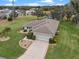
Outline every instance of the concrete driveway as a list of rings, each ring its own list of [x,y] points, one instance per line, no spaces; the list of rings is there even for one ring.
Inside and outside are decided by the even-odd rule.
[[[49,46],[48,42],[40,41],[36,40],[28,49],[27,51],[26,49],[26,51],[23,55],[18,58],[19,59],[45,59],[45,56],[48,49],[48,44]]]

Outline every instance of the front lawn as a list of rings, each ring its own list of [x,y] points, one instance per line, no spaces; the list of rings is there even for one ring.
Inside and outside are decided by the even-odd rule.
[[[57,44],[54,48],[52,45],[49,45],[49,48],[45,59],[79,59],[79,29],[77,28],[76,27],[76,26],[70,23],[66,22],[61,22],[59,27],[59,31],[60,31],[59,35],[54,38],[57,40]]]
[[[7,22],[2,24],[0,24],[0,32],[6,27],[10,27],[11,28],[11,32],[8,33],[8,35],[11,39],[5,42],[0,42],[0,54],[1,58],[2,56],[7,58],[8,59],[15,59],[20,56],[20,55],[24,53],[25,50],[20,47],[18,43],[19,43],[19,40],[23,39],[23,35],[18,33],[17,31],[20,27],[21,29],[21,25],[22,26],[28,22],[36,19],[38,17],[34,16],[21,16],[23,17],[18,17],[15,21],[11,22]]]

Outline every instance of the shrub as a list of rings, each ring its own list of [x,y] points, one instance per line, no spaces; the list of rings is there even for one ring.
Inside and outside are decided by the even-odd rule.
[[[30,39],[31,39],[31,36],[27,34],[27,38]]]
[[[32,32],[32,30],[29,30],[29,32]]]
[[[12,21],[13,20],[11,16],[10,18],[9,16],[8,21]]]
[[[58,35],[59,33],[59,31],[57,31],[55,35]]]
[[[0,33],[0,37],[2,37],[2,33]]]
[[[27,38],[30,39],[35,40],[36,38],[36,36],[32,33],[34,32],[30,32],[27,34]]]
[[[8,18],[8,21],[12,21],[13,19],[13,15],[11,13]]]
[[[50,38],[49,41],[50,44],[56,43],[55,39]]]
[[[32,39],[33,33],[31,32],[30,31],[27,35],[28,40],[29,39]]]
[[[34,36],[33,34],[32,39],[35,40],[36,38],[35,34]]]
[[[9,27],[7,27],[2,31],[7,32],[11,31],[11,28]]]
[[[27,32],[27,30],[22,31],[25,32]]]
[[[11,31],[11,28],[7,27],[1,32],[1,36],[5,36],[6,37],[7,36],[9,31]]]

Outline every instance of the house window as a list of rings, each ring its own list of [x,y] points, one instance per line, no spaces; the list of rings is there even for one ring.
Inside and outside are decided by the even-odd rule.
[[[27,29],[31,29],[33,27],[27,27]]]
[[[26,28],[29,29],[29,27]]]

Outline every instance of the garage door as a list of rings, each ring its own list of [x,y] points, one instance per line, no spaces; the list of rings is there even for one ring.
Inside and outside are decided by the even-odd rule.
[[[41,40],[49,42],[49,37],[40,35],[36,35],[36,38],[37,40]]]

